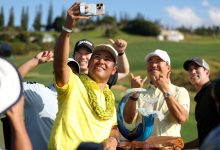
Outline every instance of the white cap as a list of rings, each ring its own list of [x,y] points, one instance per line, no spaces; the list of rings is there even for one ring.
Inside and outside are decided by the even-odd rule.
[[[109,44],[101,44],[99,45],[98,45],[94,48],[93,53],[97,52],[98,51],[107,51],[112,54],[115,60],[115,63],[117,63],[118,53],[115,49],[114,47]]]
[[[158,56],[159,57],[166,62],[167,62],[168,65],[172,65],[171,64],[170,58],[166,51],[158,49],[156,49],[156,50],[152,52],[147,54],[145,57],[145,61],[148,62],[149,58],[153,56]]]
[[[7,60],[0,58],[0,114],[3,113],[13,105],[19,100],[22,94],[23,88],[20,76],[16,68],[10,63]]]
[[[77,61],[72,58],[68,58],[68,63],[66,64],[70,65],[68,66],[72,68],[70,69],[75,69],[74,72],[75,70],[78,74],[80,71],[80,67]]]

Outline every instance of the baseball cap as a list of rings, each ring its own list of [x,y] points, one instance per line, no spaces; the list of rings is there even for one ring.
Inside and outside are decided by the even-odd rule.
[[[98,45],[94,48],[93,53],[97,52],[98,51],[107,51],[113,55],[115,62],[116,64],[117,62],[118,52],[116,51],[114,47],[109,44],[100,44]]]
[[[163,60],[169,64],[167,65],[171,65],[170,57],[169,56],[166,51],[158,49],[156,49],[156,50],[152,52],[147,54],[145,57],[145,61],[148,62],[149,58],[153,56],[157,56],[161,58]]]
[[[80,67],[77,61],[72,58],[68,58],[68,62],[67,63],[71,68],[72,69],[73,67],[74,71],[76,71],[78,74],[80,71]]]
[[[0,96],[0,114],[4,114],[5,110],[6,111],[19,100],[22,94],[23,88],[21,79],[19,74],[16,68],[9,62],[6,59],[0,58]]]
[[[82,39],[77,42],[76,43],[74,48],[74,52],[72,53],[74,53],[79,50],[79,48],[83,47],[86,48],[92,53],[94,48],[94,44],[90,41],[86,39]]]
[[[192,62],[197,64],[198,66],[203,67],[208,70],[209,70],[209,66],[207,62],[203,59],[198,57],[195,57],[191,59],[184,62],[183,66],[186,71],[187,71],[190,63],[192,63]]]

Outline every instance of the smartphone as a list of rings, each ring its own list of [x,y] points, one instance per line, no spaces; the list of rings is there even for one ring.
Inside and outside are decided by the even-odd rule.
[[[90,4],[82,3],[80,5],[80,14],[84,16],[100,16],[105,14],[105,7],[103,3]],[[86,7],[87,5],[87,9]]]

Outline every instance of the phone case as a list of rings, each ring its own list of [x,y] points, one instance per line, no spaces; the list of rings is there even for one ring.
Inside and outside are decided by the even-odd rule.
[[[104,5],[103,3],[91,4],[81,3],[80,6],[80,13],[81,15],[90,16],[95,16],[104,15],[104,10],[105,12]],[[86,9],[85,6],[88,6]]]

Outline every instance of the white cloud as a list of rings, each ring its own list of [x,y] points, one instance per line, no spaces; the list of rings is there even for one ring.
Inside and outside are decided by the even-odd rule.
[[[174,6],[170,6],[170,7],[165,8],[166,12],[169,16],[170,17],[175,21],[174,24],[178,25],[176,26],[181,26],[183,25],[187,27],[192,27],[194,28],[200,26],[203,22],[201,18],[195,14],[195,13],[192,9],[188,7],[182,8],[178,8]]]
[[[209,4],[208,0],[202,0],[202,6],[206,7],[207,6],[208,8]]]
[[[220,9],[216,9],[218,8],[214,9],[211,9],[208,11],[209,17],[213,25],[220,25]]]

